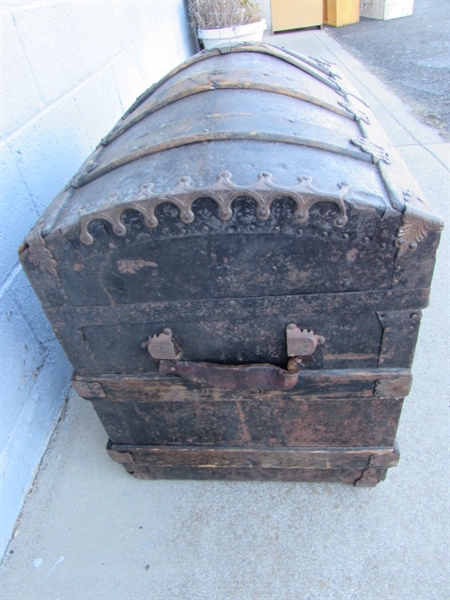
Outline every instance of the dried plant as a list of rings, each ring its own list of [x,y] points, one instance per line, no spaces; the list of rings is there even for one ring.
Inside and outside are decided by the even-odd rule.
[[[259,21],[262,17],[262,8],[257,0],[188,0],[189,12],[191,19],[192,25],[200,29],[214,29],[226,27],[230,27]]]

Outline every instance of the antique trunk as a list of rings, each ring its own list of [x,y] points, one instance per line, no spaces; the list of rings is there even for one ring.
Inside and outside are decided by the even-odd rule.
[[[73,386],[80,396],[90,400],[109,435],[109,455],[137,477],[340,481],[358,485],[375,485],[398,460],[395,438],[403,400],[411,388],[411,368],[422,310],[427,304],[441,222],[431,211],[416,184],[365,103],[326,61],[305,57],[266,45],[246,44],[199,53],[144,93],[100,145],[31,231],[20,251],[22,264],[74,369]]]

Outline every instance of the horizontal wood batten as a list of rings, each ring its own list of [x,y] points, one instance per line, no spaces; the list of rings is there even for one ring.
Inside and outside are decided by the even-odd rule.
[[[397,466],[399,455],[397,448],[371,448],[313,449],[299,448],[264,450],[215,448],[201,449],[191,448],[144,447],[113,444],[109,441],[107,448],[111,458],[124,466],[129,473],[140,479],[200,479],[246,481],[246,480],[265,481],[338,482],[354,485],[360,487],[373,487],[386,476],[387,468]]]
[[[262,391],[257,389],[237,390],[224,390],[203,385],[183,382],[180,378],[163,376],[159,373],[152,373],[137,375],[120,375],[110,374],[88,375],[74,375],[75,384],[79,382],[99,384],[104,395],[98,396],[109,402],[196,402],[207,401],[211,402],[230,401],[280,401],[301,399],[310,401],[328,399],[342,402],[350,398],[374,399],[378,382],[384,382],[388,388],[389,382],[395,382],[400,378],[405,378],[407,383],[404,396],[407,395],[411,381],[410,371],[406,369],[376,370],[343,370],[302,371],[296,386],[290,390],[281,391]]]
[[[220,300],[194,300],[121,304],[98,306],[64,306],[46,307],[46,312],[54,327],[64,328],[75,321],[81,327],[166,321],[168,314],[171,320],[196,320],[233,318],[247,319],[257,317],[262,314],[269,316],[284,314],[294,316],[298,314],[307,315],[343,311],[351,304],[353,312],[362,311],[372,308],[378,311],[401,310],[406,309],[416,310],[428,306],[429,289],[397,290],[297,295],[219,299]]]
[[[395,448],[345,448],[341,449],[329,448],[276,448],[268,450],[262,449],[210,448],[180,447],[158,447],[115,444],[108,442],[108,449],[111,456],[118,462],[131,462],[137,466],[158,466],[162,467],[187,465],[200,468],[245,467],[307,469],[329,469],[342,468],[363,469],[372,466],[397,466],[399,455]]]

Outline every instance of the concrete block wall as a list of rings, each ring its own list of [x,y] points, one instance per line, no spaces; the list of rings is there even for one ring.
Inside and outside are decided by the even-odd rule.
[[[1,5],[2,47],[1,233],[0,274],[1,425],[0,434],[1,469],[1,525],[0,558],[5,549],[67,394],[71,369],[18,262],[17,248],[45,208],[138,95],[172,68],[197,50],[195,39],[189,27],[184,0],[64,1],[3,1]]]

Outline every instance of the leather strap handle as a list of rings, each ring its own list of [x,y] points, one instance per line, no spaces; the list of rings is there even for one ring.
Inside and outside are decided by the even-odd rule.
[[[212,363],[171,360],[161,360],[159,366],[160,373],[176,375],[188,381],[223,389],[246,389],[253,388],[265,390],[287,390],[293,388],[297,383],[300,370],[299,364],[302,360],[289,359],[288,368],[284,369],[270,364],[224,365]]]
[[[289,359],[286,369],[270,364],[226,365],[204,362],[181,361],[181,349],[172,340],[172,330],[164,329],[161,334],[150,337],[140,345],[147,349],[150,355],[159,362],[159,372],[169,375],[175,375],[194,383],[206,384],[220,389],[249,389],[276,390],[281,391],[294,388],[298,381],[302,359],[312,356],[317,345],[325,343],[325,338],[317,335],[311,330],[301,329],[291,322],[286,328],[287,352]]]

